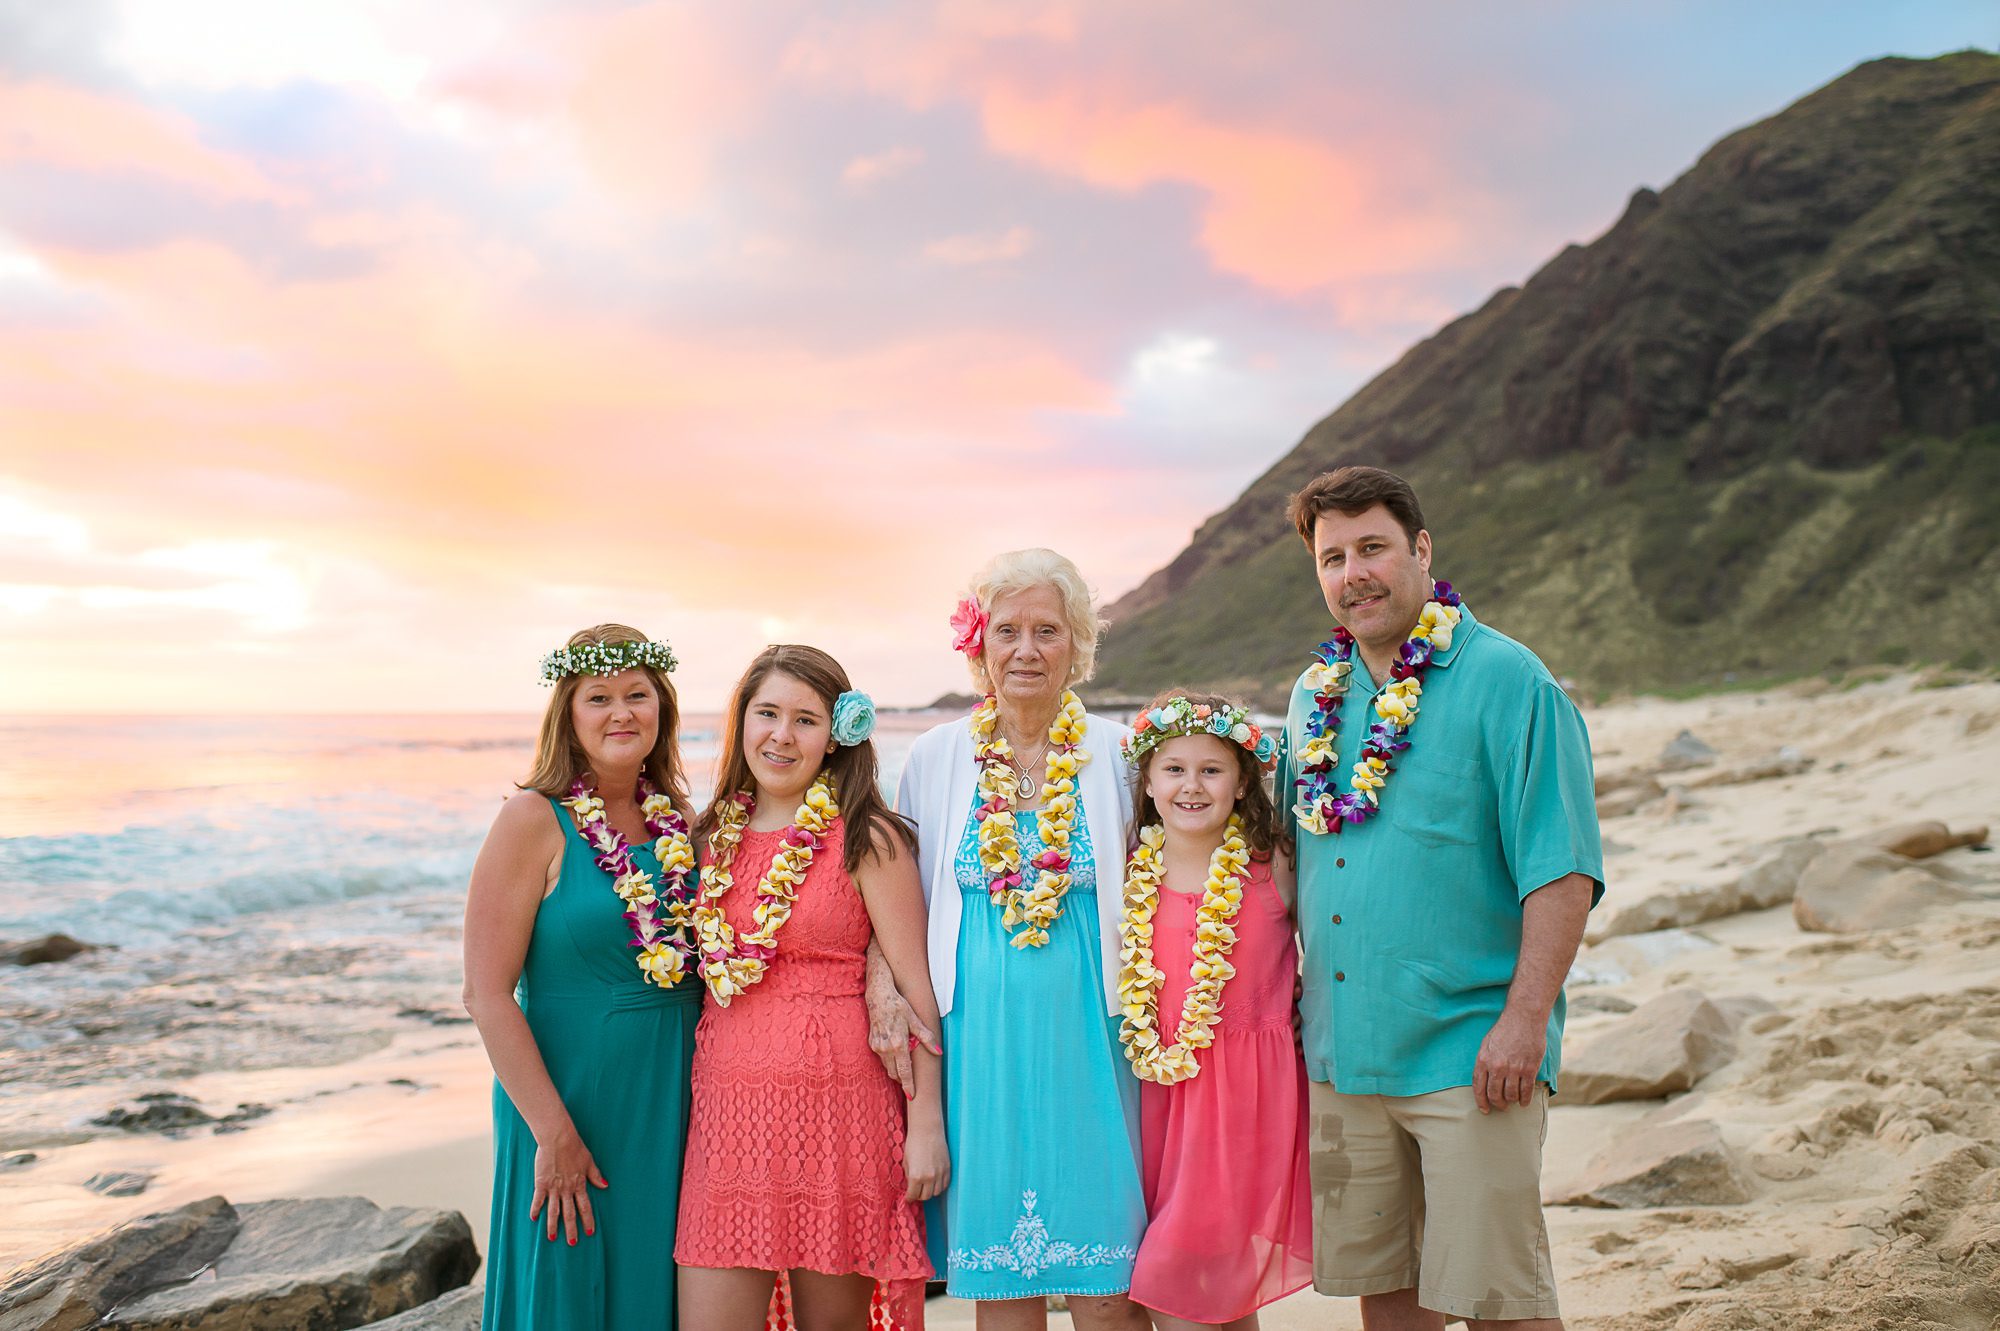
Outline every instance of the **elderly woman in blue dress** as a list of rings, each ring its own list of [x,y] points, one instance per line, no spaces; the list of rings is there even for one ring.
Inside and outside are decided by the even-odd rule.
[[[1089,1331],[1147,1327],[1147,1318],[1126,1296],[1144,1218],[1138,1149],[1136,1081],[1126,1070],[1118,1038],[1118,921],[1131,806],[1120,748],[1125,726],[1085,712],[1072,689],[1092,673],[1100,621],[1089,590],[1072,562],[1051,550],[1035,549],[999,555],[979,574],[952,623],[984,699],[971,715],[933,728],[914,743],[899,786],[897,809],[918,824],[920,869],[929,910],[929,960],[943,1017],[948,1144],[955,1167],[951,1185],[930,1212],[932,1260],[956,1297],[977,1301],[981,1331],[1046,1327],[1045,1296],[1066,1294],[1074,1324]]]

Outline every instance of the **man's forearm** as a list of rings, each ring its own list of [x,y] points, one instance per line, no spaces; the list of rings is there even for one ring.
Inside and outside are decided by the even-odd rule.
[[[1529,894],[1523,902],[1523,929],[1514,978],[1510,984],[1504,1017],[1545,1024],[1580,946],[1594,891],[1593,880],[1582,874],[1572,873]]]

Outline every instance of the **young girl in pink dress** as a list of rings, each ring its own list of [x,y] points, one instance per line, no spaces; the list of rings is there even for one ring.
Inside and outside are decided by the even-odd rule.
[[[908,1100],[870,1048],[864,993],[865,953],[872,936],[920,1020],[935,1030],[939,1020],[928,972],[923,904],[910,827],[888,808],[879,791],[871,705],[830,656],[809,646],[768,647],[754,661],[732,695],[714,800],[694,829],[702,867],[691,919],[707,1003],[696,1032],[690,1131],[682,1177],[677,1236],[681,1327],[709,1331],[757,1331],[768,1324],[817,1331],[873,1326],[921,1331],[923,1286],[930,1274],[919,1202],[941,1193],[948,1176],[937,1057],[917,1049],[914,1096]]]
[[[1276,739],[1250,723],[1243,707],[1223,697],[1174,691],[1156,697],[1137,718],[1126,752],[1137,773],[1135,800],[1139,844],[1128,864],[1121,929],[1123,1038],[1129,1064],[1141,1079],[1143,1183],[1149,1219],[1132,1274],[1131,1299],[1151,1311],[1161,1331],[1202,1326],[1257,1331],[1256,1309],[1308,1285],[1313,1268],[1304,1067],[1291,1024],[1298,962],[1292,913],[1294,876],[1288,859],[1275,853],[1277,818],[1261,777],[1276,761]]]

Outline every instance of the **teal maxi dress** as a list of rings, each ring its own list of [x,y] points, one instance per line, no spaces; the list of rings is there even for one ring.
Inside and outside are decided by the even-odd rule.
[[[977,853],[976,821],[969,815],[953,865],[963,908],[957,955],[957,999],[944,1021],[947,1138],[953,1166],[950,1186],[930,1208],[932,1259],[955,1298],[993,1300],[1061,1294],[1110,1295],[1128,1290],[1145,1218],[1140,1166],[1139,1081],[1130,1073],[1118,1039],[1120,1018],[1107,1016],[1102,989],[1095,863],[1090,829],[1080,800],[1072,832],[1073,876],[1061,914],[1042,948],[1015,949],[990,898]],[[1015,815],[1024,864],[1044,851],[1038,813]]]
[[[672,1331],[675,1326],[675,1225],[690,1103],[690,1068],[703,988],[693,974],[670,990],[647,984],[635,962],[624,907],[566,809],[550,800],[566,838],[559,879],[538,910],[517,994],[553,1083],[609,1187],[589,1191],[598,1227],[592,1237],[546,1239],[546,1220],[530,1221],[537,1142],[497,1080],[494,1089],[495,1162],[483,1331]],[[649,845],[632,846],[634,863],[657,876],[659,865]]]

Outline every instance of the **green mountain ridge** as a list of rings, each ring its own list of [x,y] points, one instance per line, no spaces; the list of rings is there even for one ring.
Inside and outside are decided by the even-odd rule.
[[[1181,554],[1112,606],[1095,692],[1139,695],[1167,682],[1232,689],[1275,706],[1330,625],[1302,545],[1283,517],[1286,497],[1319,471],[1359,461],[1396,469],[1417,486],[1435,542],[1434,572],[1457,585],[1480,618],[1531,645],[1556,673],[1595,693],[1672,689],[1736,678],[1786,677],[1877,662],[1941,662],[1979,668],[2000,659],[2000,621],[1989,592],[2000,580],[2000,54],[1972,50],[1928,60],[1882,59],[1861,66],[1774,116],[1722,139],[1665,191],[1638,190],[1620,219],[1590,246],[1568,246],[1528,280],[1420,342],[1323,420],[1229,506],[1207,520]]]

